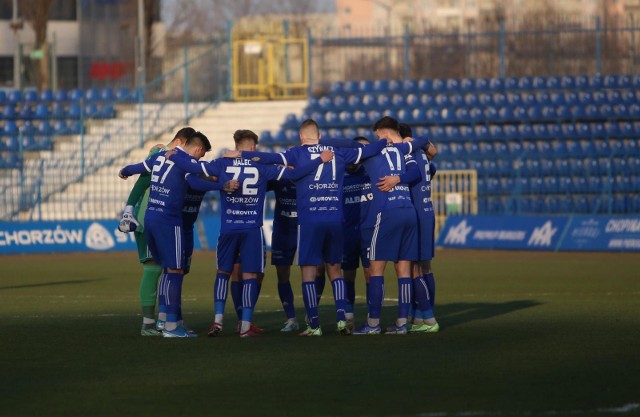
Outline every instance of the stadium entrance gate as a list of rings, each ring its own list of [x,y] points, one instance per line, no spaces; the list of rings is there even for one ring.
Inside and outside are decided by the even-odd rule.
[[[303,99],[307,97],[309,81],[309,67],[308,40],[304,38],[287,38],[283,36],[276,35],[254,39],[232,40],[232,83],[233,99],[237,101],[246,100],[294,99]]]
[[[436,175],[432,182],[432,196],[436,218],[436,238],[448,215],[459,214],[478,214],[477,173],[475,170],[438,170]]]

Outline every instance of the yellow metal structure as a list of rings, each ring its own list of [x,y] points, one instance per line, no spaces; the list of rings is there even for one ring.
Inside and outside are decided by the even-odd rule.
[[[303,99],[307,97],[309,81],[309,69],[308,40],[304,38],[288,38],[278,35],[253,39],[232,40],[232,83],[233,99],[237,101],[248,100],[294,99]]]
[[[477,214],[478,210],[477,177],[477,172],[474,170],[439,170],[432,182],[432,197],[436,218],[436,238],[438,235],[439,231],[444,224],[448,214]],[[449,200],[457,201],[459,204],[447,204],[447,196],[449,196]]]

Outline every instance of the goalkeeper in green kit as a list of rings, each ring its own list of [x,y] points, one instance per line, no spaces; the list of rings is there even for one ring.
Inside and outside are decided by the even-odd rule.
[[[138,250],[139,260],[143,267],[143,272],[139,290],[143,319],[141,330],[141,336],[162,336],[162,329],[156,327],[155,309],[156,305],[158,281],[162,273],[162,267],[155,263],[148,248],[143,226],[149,192],[151,174],[144,174],[139,177],[129,195],[118,228],[122,232],[126,233],[133,232]],[[177,146],[183,145],[196,131],[190,127],[186,127],[179,130],[171,142],[165,147],[157,145],[152,148],[149,155],[150,156],[164,149],[172,149]],[[158,323],[164,323],[166,312],[158,311]]]

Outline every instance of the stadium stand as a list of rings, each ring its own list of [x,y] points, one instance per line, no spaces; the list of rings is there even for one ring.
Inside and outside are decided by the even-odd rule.
[[[298,118],[294,113],[286,117],[279,132],[271,136],[271,148],[278,149],[295,142],[297,127],[302,120],[310,117],[318,121],[323,129],[322,135],[351,138],[356,135],[371,136],[370,126],[381,116],[389,115],[413,126],[416,136],[428,136],[439,145],[439,169],[476,169],[478,173],[479,209],[480,214],[527,213],[629,213],[640,211],[640,153],[637,148],[640,137],[640,75],[583,76],[429,80],[404,81],[390,80],[333,83],[326,94],[310,98],[304,113]]]

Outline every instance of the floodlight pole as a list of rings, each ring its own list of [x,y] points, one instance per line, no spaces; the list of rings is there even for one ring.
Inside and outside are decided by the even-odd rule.
[[[137,75],[136,80],[136,88],[143,88],[146,81],[146,47],[145,43],[144,10],[144,0],[138,0],[138,46],[137,50],[138,54],[138,60],[136,70]]]

